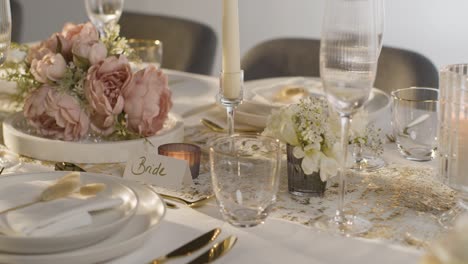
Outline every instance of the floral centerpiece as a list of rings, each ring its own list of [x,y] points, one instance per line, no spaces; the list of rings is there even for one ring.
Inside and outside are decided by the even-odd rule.
[[[340,129],[339,116],[335,113],[329,110],[328,104],[324,99],[317,97],[306,97],[296,104],[289,105],[272,112],[268,119],[266,128],[263,134],[268,136],[275,137],[288,145],[288,166],[288,176],[293,169],[290,165],[292,160],[297,159],[300,161],[300,167],[305,176],[316,174],[323,183],[337,174],[340,162]],[[359,112],[353,119],[351,126],[350,138],[349,143],[353,144],[357,143],[368,146],[377,152],[384,148],[377,132],[374,128],[367,125],[366,112]],[[304,180],[301,184],[305,184]],[[323,189],[324,185],[320,187]]]
[[[97,29],[90,22],[83,24],[66,24],[61,32],[52,34],[49,38],[32,47],[18,46],[25,55],[20,60],[7,62],[2,67],[6,72],[6,79],[17,83],[16,101],[23,104],[23,115],[39,136],[68,141],[78,141],[91,134],[116,140],[151,136],[161,130],[172,106],[171,93],[169,89],[167,75],[152,65],[133,73],[128,57],[133,56],[133,52],[128,46],[125,38],[119,37],[118,25],[109,30],[105,37],[100,38]]]

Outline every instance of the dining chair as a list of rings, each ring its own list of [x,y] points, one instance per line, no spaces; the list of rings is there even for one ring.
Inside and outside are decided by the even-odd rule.
[[[215,55],[217,43],[217,38],[215,32],[209,26],[193,21],[172,17],[129,12],[123,12],[119,22],[121,29],[121,35],[128,38],[151,39],[157,39],[163,42],[163,52],[162,67],[182,71],[209,75],[211,72]]]
[[[25,30],[22,28],[23,14],[23,9],[22,5],[19,1],[13,0],[10,3],[11,13],[12,23],[12,27],[11,40],[14,42],[21,42],[21,34],[22,30]]]
[[[245,75],[244,79],[249,80],[273,77],[292,76],[305,76],[320,77],[319,57],[320,49],[320,40],[316,39],[296,38],[282,38],[271,40],[261,43],[254,47],[245,54],[242,59],[242,67]],[[379,60],[376,80],[374,86],[388,93],[396,89],[414,86],[433,87],[438,88],[438,71],[431,61],[423,55],[413,51],[383,46]]]

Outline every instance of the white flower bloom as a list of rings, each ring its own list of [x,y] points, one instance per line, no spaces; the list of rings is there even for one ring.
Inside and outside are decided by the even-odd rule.
[[[327,156],[322,154],[322,156],[320,162],[320,177],[322,181],[327,181],[328,179],[337,175],[339,165],[336,159]]]
[[[305,153],[302,148],[303,147],[297,146],[293,148],[293,155],[295,158],[300,159],[304,157],[305,155]]]
[[[323,155],[321,152],[316,151],[312,151],[308,153],[307,152],[302,161],[301,166],[305,174],[308,175],[319,171],[319,164]]]

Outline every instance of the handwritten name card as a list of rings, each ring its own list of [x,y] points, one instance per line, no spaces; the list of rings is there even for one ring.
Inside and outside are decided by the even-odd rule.
[[[191,174],[188,163],[187,161],[164,156],[158,154],[155,148],[146,147],[141,151],[133,155],[131,159],[127,163],[124,173],[124,178],[157,186],[172,188],[178,188],[184,185],[190,185],[193,183]]]

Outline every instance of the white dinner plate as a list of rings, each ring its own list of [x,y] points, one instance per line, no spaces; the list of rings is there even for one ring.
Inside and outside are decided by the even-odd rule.
[[[59,252],[84,247],[98,242],[107,238],[125,226],[136,212],[138,205],[138,199],[136,194],[129,188],[115,181],[112,178],[105,176],[81,174],[81,184],[98,183],[102,183],[106,185],[106,189],[102,192],[98,194],[112,198],[120,198],[123,202],[120,206],[96,212],[91,212],[92,220],[92,224],[88,226],[55,236],[27,237],[8,236],[0,234],[0,251],[30,254]],[[65,175],[68,172],[53,172],[48,173],[14,174],[0,177],[0,185],[4,188],[8,188],[9,185],[26,182],[42,180],[47,181],[55,180]]]
[[[3,135],[5,144],[10,150],[19,154],[37,159],[60,162],[83,163],[113,163],[126,162],[131,154],[139,150],[147,139],[156,147],[165,143],[182,142],[184,135],[184,127],[182,118],[177,115],[170,113],[168,118],[165,123],[163,129],[159,131],[156,135],[142,139],[115,141],[103,141],[95,142],[91,140],[84,140],[77,142],[66,141],[50,139],[31,134],[29,126],[27,125],[22,113],[15,113],[6,119],[3,124]]]
[[[96,244],[75,250],[58,253],[46,254],[9,254],[0,252],[0,263],[44,264],[56,263],[79,264],[85,264],[98,263],[124,255],[134,251],[143,244],[148,236],[157,229],[165,214],[165,206],[163,200],[155,193],[148,188],[136,183],[113,176],[107,176],[98,174],[82,173],[83,176],[95,178],[108,178],[109,181],[114,181],[135,191],[139,199],[138,207],[136,213],[125,226],[116,231],[114,235]],[[37,176],[48,175],[54,175],[58,173],[42,173],[32,174]]]
[[[301,97],[293,97],[290,101],[286,102],[275,101],[274,98],[285,86],[298,87],[302,87],[312,95],[319,96],[323,96],[322,84],[320,79],[315,77],[278,77],[276,78],[269,78],[250,81],[245,82],[244,95],[244,99],[243,104],[239,106],[236,115],[236,120],[249,125],[260,128],[264,128],[267,122],[267,118],[270,114],[272,110],[277,109],[290,103],[297,103]],[[389,107],[391,101],[389,95],[377,88],[373,88],[368,101],[363,108],[368,112],[370,120],[374,120],[380,113]]]

